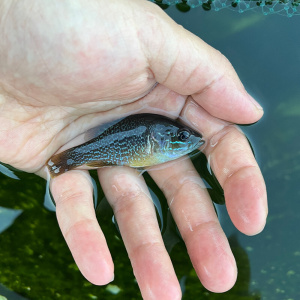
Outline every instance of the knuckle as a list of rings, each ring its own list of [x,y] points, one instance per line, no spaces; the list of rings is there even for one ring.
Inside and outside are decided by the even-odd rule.
[[[131,249],[129,253],[128,253],[130,257],[137,256],[141,253],[147,253],[152,252],[150,253],[159,252],[164,250],[164,246],[162,241],[156,240],[154,241],[147,241],[136,246]],[[160,251],[159,250],[160,248]]]

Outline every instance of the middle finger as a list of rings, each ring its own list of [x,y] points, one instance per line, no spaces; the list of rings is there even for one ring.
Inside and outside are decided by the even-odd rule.
[[[191,161],[187,159],[175,164],[169,163],[167,168],[150,171],[150,175],[156,182],[167,198],[170,209],[187,248],[190,257],[196,272],[203,285],[208,289],[214,292],[223,292],[231,288],[236,280],[237,273],[235,261],[228,242],[219,222],[209,195]]]

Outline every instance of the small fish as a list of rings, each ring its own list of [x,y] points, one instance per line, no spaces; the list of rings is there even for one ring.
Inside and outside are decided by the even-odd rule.
[[[47,164],[51,177],[55,177],[61,174],[74,169],[93,169],[108,166],[128,166],[138,168],[152,166],[176,159],[191,152],[205,143],[201,134],[186,126],[165,116],[154,114],[136,114],[124,118],[114,122],[112,125],[106,125],[104,130],[100,131],[96,128],[91,131],[95,137],[84,143],[54,155],[50,158]]]

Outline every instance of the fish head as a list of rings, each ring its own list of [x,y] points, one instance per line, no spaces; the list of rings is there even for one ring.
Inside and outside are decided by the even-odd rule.
[[[175,159],[187,154],[197,149],[205,143],[205,142],[201,134],[189,127],[176,122],[177,123],[172,124],[161,124],[153,126],[151,136],[154,142],[153,148],[154,152],[161,155],[164,159],[166,161]]]

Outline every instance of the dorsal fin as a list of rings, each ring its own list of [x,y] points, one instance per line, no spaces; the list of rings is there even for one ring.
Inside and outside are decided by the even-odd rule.
[[[102,124],[98,126],[92,128],[86,131],[86,133],[84,133],[84,140],[85,142],[93,139],[100,135],[106,130],[110,127],[114,125],[122,120],[127,117],[123,117],[104,124]]]

